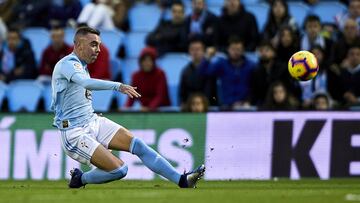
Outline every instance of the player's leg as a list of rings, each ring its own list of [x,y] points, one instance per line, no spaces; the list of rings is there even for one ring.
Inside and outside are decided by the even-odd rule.
[[[128,130],[124,128],[120,128],[115,134],[109,143],[109,149],[113,149],[118,150],[132,152],[130,153],[137,155],[141,159],[145,166],[146,166],[154,172],[160,175],[177,184],[181,187],[195,187],[197,181],[200,179],[204,172],[205,168],[203,165],[196,170],[190,173],[185,174],[181,174],[177,172],[173,166],[164,158],[154,150],[147,145],[140,139],[132,136],[132,135]]]
[[[98,168],[92,170],[84,173],[78,169],[74,169],[71,174],[71,179],[69,185],[70,188],[78,188],[86,184],[91,183],[102,183],[111,181],[123,178],[127,173],[127,166],[119,159],[112,154],[98,142],[89,135],[84,129],[80,128],[70,130],[66,131],[62,131],[61,136],[62,144],[65,151],[67,155],[81,163],[89,165],[91,163]]]

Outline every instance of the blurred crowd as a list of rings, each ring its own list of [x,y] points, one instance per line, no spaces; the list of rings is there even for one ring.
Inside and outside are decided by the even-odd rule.
[[[72,51],[72,46],[64,41],[64,29],[86,25],[102,30],[118,30],[125,33],[132,31],[129,21],[129,10],[137,4],[157,4],[163,13],[159,22],[155,29],[147,34],[145,41],[146,45],[137,58],[139,68],[131,77],[131,85],[137,86],[142,96],[138,101],[129,99],[121,109],[131,108],[135,104],[140,105],[139,111],[156,111],[162,107],[171,106],[168,83],[165,73],[157,63],[157,59],[169,53],[186,53],[191,60],[181,72],[178,88],[179,110],[187,112],[204,112],[214,110],[228,111],[249,110],[317,110],[356,109],[360,104],[360,39],[359,34],[360,12],[360,0],[338,1],[347,6],[347,11],[337,15],[335,23],[322,23],[320,17],[309,13],[301,26],[290,14],[287,1],[281,0],[261,1],[271,6],[264,27],[261,31],[253,13],[247,11],[241,0],[225,0],[219,16],[207,9],[206,0],[147,0],[142,1],[120,0],[94,0],[84,5],[78,0],[0,0],[0,80],[7,83],[20,79],[32,79],[47,83],[51,80],[52,71],[57,61]],[[316,57],[320,67],[317,77],[311,81],[301,82],[292,79],[287,70],[288,61],[292,54],[300,50],[310,50]],[[45,27],[51,31],[51,44],[43,51],[41,60],[37,63],[29,40],[22,36],[22,30],[31,27]],[[110,69],[110,53],[105,45],[101,45],[101,53],[95,63],[87,66],[92,78],[123,80],[121,73],[113,76]],[[127,57],[123,47],[119,47],[117,58],[122,59]],[[319,1],[309,0],[305,4],[315,6]],[[253,60],[245,53],[255,53],[257,60]],[[191,12],[186,14],[186,5],[191,5]]]

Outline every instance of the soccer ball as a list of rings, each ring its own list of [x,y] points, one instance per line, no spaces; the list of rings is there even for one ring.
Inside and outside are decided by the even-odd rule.
[[[316,57],[311,52],[307,51],[299,51],[292,55],[292,56],[289,60],[288,64],[288,68],[290,75],[294,78],[298,80],[305,81],[312,79],[316,76],[319,69],[318,63]]]

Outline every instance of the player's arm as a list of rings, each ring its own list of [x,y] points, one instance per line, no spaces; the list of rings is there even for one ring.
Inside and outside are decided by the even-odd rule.
[[[91,90],[112,90],[119,91],[127,95],[132,98],[135,97],[140,97],[141,95],[137,92],[136,91],[136,87],[135,87],[117,82],[103,80],[90,78],[85,77],[85,75],[81,73],[76,73],[71,77],[71,81],[80,85],[86,89]]]

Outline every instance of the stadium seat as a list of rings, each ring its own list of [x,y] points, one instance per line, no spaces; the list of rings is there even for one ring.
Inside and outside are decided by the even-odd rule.
[[[44,108],[46,112],[52,112],[51,108],[49,107],[51,107],[52,93],[52,89],[51,84],[46,84],[48,85],[44,85],[43,91],[42,93],[42,97],[44,101]]]
[[[336,23],[336,18],[335,20],[336,15],[337,15],[346,11],[347,9],[345,5],[339,2],[327,1],[328,2],[322,1],[321,1],[313,7],[312,12],[312,13],[317,15],[320,17],[321,21],[321,23]]]
[[[42,96],[43,90],[43,85],[40,83],[36,81],[30,80],[17,80],[19,81],[14,81],[9,84],[7,94],[9,109],[12,112],[16,112],[20,111],[25,110],[29,112],[35,112],[37,109],[38,104]]]
[[[103,90],[99,91],[92,91],[92,101],[93,107],[96,112],[106,112],[110,110],[111,105],[114,94],[113,95],[114,91],[112,90]]]
[[[123,33],[120,31],[116,30],[116,31],[107,30],[105,31],[105,30],[100,32],[102,33],[100,34],[102,42],[108,49],[110,54],[110,58],[112,59],[116,58],[116,57],[118,50],[122,43],[124,43],[125,37],[124,33]]]
[[[180,81],[181,72],[190,61],[190,59],[186,54],[180,53],[169,53],[158,59],[158,63],[159,67],[163,69],[166,74],[168,84],[174,84],[178,85]]]
[[[258,63],[259,59],[258,53],[256,52],[246,52],[245,55],[249,60],[255,63]]]
[[[214,6],[208,6],[208,10],[217,16],[221,16],[222,11],[222,7],[220,6],[212,5]]]
[[[304,3],[300,2],[288,2],[289,10],[290,15],[295,19],[299,28],[302,28],[303,24],[304,21],[306,17],[310,11],[310,10],[309,6]]]
[[[44,28],[29,28],[25,30],[22,33],[25,38],[29,39],[34,53],[36,62],[39,63],[41,59],[42,54],[45,49],[50,43],[50,35],[48,31]]]
[[[145,46],[145,42],[147,34],[148,33],[140,32],[132,32],[128,34],[127,33],[125,45],[126,49],[126,53],[127,57],[133,58],[137,58],[139,55],[141,51]]]
[[[6,84],[0,81],[0,109],[2,108],[2,104],[4,99],[5,99],[6,96],[7,86]]]
[[[76,31],[74,30],[76,29],[70,28],[66,28],[64,32],[65,32],[65,36],[64,39],[67,44],[72,45],[74,44],[73,41],[74,36]]]
[[[135,72],[139,69],[138,60],[137,58],[133,58],[131,59],[126,59],[122,68],[123,79],[124,83],[129,84],[131,83],[131,79],[134,72]]]
[[[226,0],[206,0],[206,4],[209,6],[220,6],[220,7],[224,5],[225,1]]]
[[[130,27],[132,31],[141,32],[149,32],[155,29],[161,17],[161,11],[159,7],[155,4],[148,4],[138,3],[130,9],[129,14]]]
[[[116,79],[117,75],[120,73],[121,73],[122,68],[123,64],[122,66],[122,61],[118,59],[114,58],[113,59],[112,58],[110,62],[111,70],[111,79]]]
[[[265,3],[260,3],[256,4],[253,4],[245,5],[246,10],[254,15],[256,19],[258,27],[259,32],[262,32],[267,21],[268,14],[269,10],[269,5]]]
[[[186,54],[178,53],[169,53],[162,57],[162,58],[158,59],[158,63],[159,67],[163,69],[166,75],[169,89],[169,95],[171,100],[172,106],[177,106],[179,102],[178,101],[178,87],[180,82],[181,72],[190,61],[190,59]]]
[[[82,7],[83,7],[87,4],[91,2],[91,0],[80,0]]]

